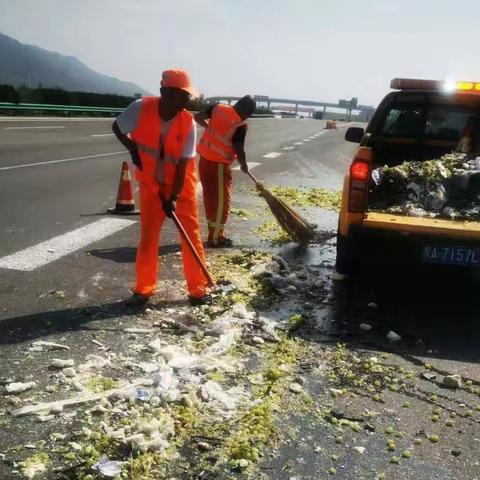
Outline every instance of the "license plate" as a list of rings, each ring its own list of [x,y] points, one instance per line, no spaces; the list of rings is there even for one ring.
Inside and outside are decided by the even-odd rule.
[[[423,258],[424,262],[431,263],[449,265],[458,265],[465,266],[480,267],[480,248],[475,248],[455,246],[426,245],[423,250]]]

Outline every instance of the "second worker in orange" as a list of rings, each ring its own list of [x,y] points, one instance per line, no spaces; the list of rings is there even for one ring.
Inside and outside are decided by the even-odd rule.
[[[231,164],[237,159],[243,172],[248,173],[244,144],[247,128],[246,120],[253,114],[256,108],[256,102],[249,96],[244,96],[233,107],[222,104],[215,105],[195,116],[195,121],[206,129],[197,147],[197,151],[200,155],[199,166],[199,171],[203,192],[204,207],[208,225],[208,247],[223,247],[232,246],[232,241],[223,235],[230,208],[232,177]]]

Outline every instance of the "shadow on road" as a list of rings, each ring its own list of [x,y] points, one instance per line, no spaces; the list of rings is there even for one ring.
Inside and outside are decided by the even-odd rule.
[[[350,283],[329,283],[329,278],[333,270],[330,264],[319,270],[319,283],[330,285],[327,289],[327,301],[321,301],[316,304],[317,311],[311,319],[305,321],[297,334],[309,341],[323,342],[330,338],[334,341],[346,341],[388,350],[393,349],[398,352],[432,358],[480,363],[480,304],[478,297],[480,282],[477,273],[458,270],[394,269],[372,269]],[[296,257],[297,261],[310,261],[313,254],[297,251],[289,257]],[[403,338],[400,342],[391,344],[385,336],[392,330]],[[373,328],[368,332],[361,329],[360,324],[368,324]],[[313,260],[321,264],[323,260],[313,255]],[[331,254],[325,250],[327,257]]]
[[[93,256],[118,263],[135,263],[137,247],[118,247],[116,248],[110,248],[90,250],[86,252]],[[158,253],[159,256],[165,256],[169,254],[175,253],[180,251],[180,248],[178,244],[173,244],[171,245],[165,245],[160,247]]]
[[[125,306],[123,301],[95,306],[82,307],[55,311],[42,312],[9,318],[0,321],[0,345],[15,344],[34,340],[51,335],[81,330],[88,327],[91,322],[104,321],[111,319],[118,319],[118,328],[125,327],[131,317],[142,313],[143,309],[130,309]],[[173,307],[186,304],[186,300],[171,300],[163,302],[156,302],[154,307],[159,308],[163,306]],[[109,322],[109,328],[115,328],[115,323]]]

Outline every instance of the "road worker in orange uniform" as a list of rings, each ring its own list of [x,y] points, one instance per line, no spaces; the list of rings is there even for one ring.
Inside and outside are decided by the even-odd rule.
[[[194,159],[195,155],[196,131],[192,115],[185,108],[190,96],[195,94],[188,74],[181,70],[168,70],[163,72],[159,97],[144,97],[132,103],[116,120],[113,125],[113,130],[119,140],[129,151],[136,166],[136,177],[140,186],[141,233],[136,260],[136,286],[133,296],[126,302],[129,307],[139,307],[145,305],[154,293],[157,281],[159,233],[165,218],[170,217],[175,211],[202,260],[206,260],[200,234],[197,200],[197,180]],[[190,302],[193,306],[205,303],[211,298],[206,294],[207,281],[185,242],[181,240],[182,255]]]
[[[203,190],[203,198],[206,216],[208,223],[208,247],[225,247],[232,246],[232,241],[224,236],[224,231],[230,208],[232,177],[231,165],[237,159],[242,171],[248,173],[244,144],[247,131],[247,125],[245,121],[252,115],[256,108],[256,102],[249,96],[245,96],[232,107],[228,105],[220,104],[215,105],[195,116],[195,121],[206,129],[197,147],[197,151],[200,155],[199,166],[199,172]]]

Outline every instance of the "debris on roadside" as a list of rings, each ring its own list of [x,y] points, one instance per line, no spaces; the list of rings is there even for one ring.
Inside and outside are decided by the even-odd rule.
[[[20,472],[21,470],[22,475],[29,479],[33,479],[37,474],[40,474],[46,471],[51,462],[48,454],[43,452],[35,454],[23,461],[19,462]]]
[[[397,333],[393,331],[389,331],[386,337],[391,343],[395,343],[401,340],[401,336],[397,334]]]
[[[29,382],[14,382],[6,385],[5,387],[5,391],[10,394],[19,393],[21,393],[36,387],[37,383],[33,381]]]
[[[99,461],[92,466],[92,470],[96,471],[104,478],[113,478],[121,474],[122,469],[126,462],[114,461],[109,460],[107,456],[103,455],[99,460]]]
[[[458,389],[462,387],[462,379],[460,375],[456,374],[451,374],[453,375],[448,375],[443,378],[442,383],[446,388],[454,389]]]
[[[75,363],[73,359],[53,359],[50,363],[50,368],[55,369],[59,369],[59,370],[71,367],[74,367]]]
[[[68,346],[52,342],[38,340],[33,342],[31,346],[28,350],[31,351],[43,351],[44,349],[49,350],[66,350],[66,351],[70,350],[70,347]]]
[[[280,419],[297,414],[305,415],[314,427],[323,429],[330,440],[314,451],[336,462],[335,467],[323,467],[333,476],[342,472],[342,450],[365,460],[373,451],[373,442],[381,440],[385,455],[377,460],[388,466],[394,452],[395,467],[415,458],[415,436],[398,430],[402,415],[413,414],[422,397],[413,384],[420,381],[421,372],[409,370],[381,352],[364,351],[352,345],[328,342],[315,344],[310,335],[312,325],[324,318],[323,301],[327,295],[314,268],[289,264],[281,257],[255,251],[242,250],[212,255],[212,268],[226,285],[234,285],[233,289],[215,290],[215,304],[201,307],[176,306],[141,314],[118,325],[101,325],[109,334],[101,338],[107,350],[99,354],[75,355],[69,360],[48,357],[50,351],[58,348],[40,345],[47,357],[38,367],[49,374],[48,385],[36,389],[32,398],[17,399],[15,410],[6,409],[13,421],[19,416],[32,416],[21,422],[35,421],[36,431],[59,430],[47,439],[54,444],[44,470],[68,471],[80,480],[103,478],[122,479],[183,478],[186,471],[194,478],[218,478],[218,471],[234,477],[256,478],[259,468],[294,431],[279,423]],[[430,406],[421,437],[430,439],[421,448],[433,447],[438,428],[449,422],[438,413],[438,422],[431,422]],[[11,449],[6,455],[19,464],[21,453]],[[373,329],[371,323],[355,323],[363,333]],[[96,344],[88,331],[85,343],[91,352]],[[447,452],[456,446],[441,433]],[[394,341],[399,341],[401,336],[392,331]],[[390,441],[385,449],[384,430]],[[56,371],[48,371],[48,365],[56,365]],[[23,444],[34,444],[29,437]],[[118,338],[126,342],[117,347]]]
[[[371,325],[367,323],[361,323],[359,326],[360,330],[367,332],[371,330],[372,330],[372,325]]]

